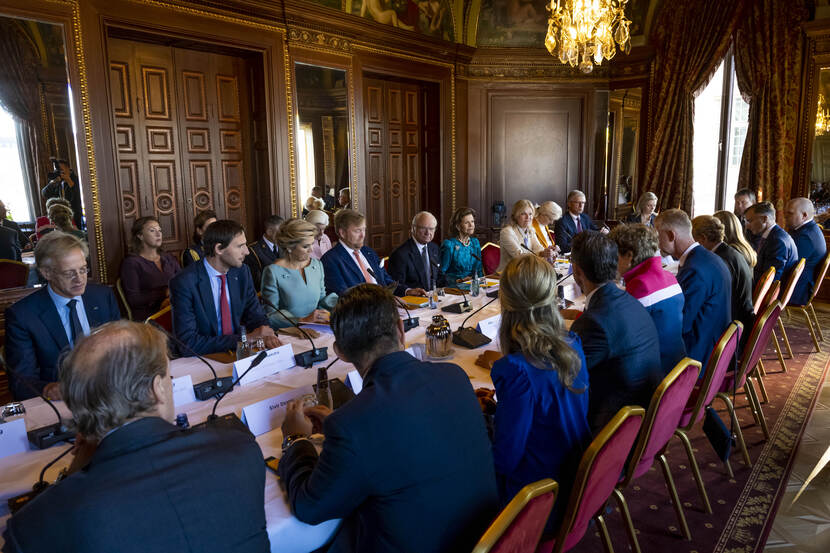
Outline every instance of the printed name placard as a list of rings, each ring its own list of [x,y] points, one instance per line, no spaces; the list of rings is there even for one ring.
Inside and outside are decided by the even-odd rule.
[[[357,370],[354,370],[347,373],[347,379],[350,386],[355,395],[359,394],[362,390],[363,383],[363,379]]]
[[[29,447],[24,417],[21,417],[17,419],[0,423],[0,458],[28,451]]]
[[[180,377],[172,379],[174,407],[178,407],[182,405],[196,401],[194,392],[192,379],[190,375]]]
[[[286,344],[277,348],[267,350],[267,356],[261,363],[242,378],[239,382],[239,386],[245,386],[257,380],[277,373],[281,371],[295,366],[293,350],[291,344]],[[253,355],[233,363],[233,375],[234,379],[245,372],[259,353]]]
[[[242,409],[242,422],[246,424],[253,435],[258,436],[274,429],[280,426],[285,418],[286,406],[289,401],[307,394],[314,394],[313,386],[307,385],[247,406]]]
[[[501,315],[499,314],[483,320],[478,323],[477,330],[489,338],[494,341],[497,339],[500,327]]]

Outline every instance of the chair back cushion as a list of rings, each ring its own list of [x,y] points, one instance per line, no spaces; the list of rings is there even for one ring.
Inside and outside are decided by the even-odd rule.
[[[172,315],[172,310],[169,306],[164,308],[158,312],[148,317],[147,321],[153,320],[162,327],[169,332],[173,334]]]
[[[482,256],[482,264],[486,274],[492,274],[497,270],[500,260],[500,248],[498,245],[488,242],[482,248],[481,254]]]
[[[787,282],[780,299],[781,306],[782,310],[786,308],[798,281],[804,269],[806,261],[805,257],[800,259],[800,260],[792,270],[789,275]]]
[[[566,530],[563,523],[562,531],[567,531],[562,551],[567,551],[583,537],[591,520],[605,504],[615,487],[642,424],[644,413],[643,408],[637,408],[636,414],[627,414],[622,422],[618,422],[621,414],[630,412],[632,408],[624,407],[606,426],[597,436],[586,451],[581,460],[574,490],[576,497],[571,497],[568,508],[577,510],[574,515],[566,514],[565,519],[573,521]],[[584,485],[580,487],[580,477],[584,478]]]
[[[554,501],[554,493],[550,492],[536,497],[530,500],[491,549],[490,553],[519,553],[535,551],[551,511]]]
[[[741,388],[744,384],[748,371],[755,367],[760,359],[768,344],[771,336],[780,316],[781,310],[781,304],[776,301],[773,305],[769,306],[765,312],[756,318],[756,321],[751,334],[743,350],[741,358],[741,364],[738,376],[737,388]],[[728,387],[730,391],[732,387],[731,379],[727,378],[724,382],[722,389]]]
[[[733,322],[726,330],[718,341],[715,348],[709,358],[699,391],[694,404],[688,403],[678,425],[682,428],[687,428],[703,419],[706,407],[710,405],[721,388],[727,373],[735,368],[733,363],[740,339],[741,333],[737,324]],[[752,328],[745,331],[750,332]]]
[[[682,415],[698,379],[700,364],[687,357],[680,361],[676,367],[666,376],[653,395],[639,438],[639,444],[642,452],[636,465],[632,470],[630,479],[637,478],[643,475],[652,466],[655,457],[663,451],[677,428]],[[631,461],[636,463],[637,453]]]
[[[17,261],[4,259],[0,259],[0,289],[22,287],[26,285],[28,276],[29,268],[25,263]]]

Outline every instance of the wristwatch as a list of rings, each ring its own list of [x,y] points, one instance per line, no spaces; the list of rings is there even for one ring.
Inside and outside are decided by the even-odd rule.
[[[298,441],[307,439],[307,436],[303,434],[293,434],[284,438],[282,445],[282,451],[284,452],[292,445]]]

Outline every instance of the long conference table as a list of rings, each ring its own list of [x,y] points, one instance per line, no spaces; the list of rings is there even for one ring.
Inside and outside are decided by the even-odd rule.
[[[266,470],[265,509],[268,533],[272,552],[287,553],[311,552],[325,544],[338,527],[340,521],[332,520],[313,526],[300,522],[291,513],[284,494],[274,473]],[[328,346],[329,360],[308,369],[295,366],[241,387],[237,386],[218,404],[217,415],[232,413],[241,416],[243,407],[316,383],[318,366],[331,364],[335,357],[332,346],[334,339],[333,334],[323,332],[315,341],[315,346]],[[44,450],[31,450],[0,459],[0,535],[5,529],[9,514],[7,500],[30,490],[45,465],[71,446],[67,444],[60,444]],[[420,353],[425,342],[425,332],[435,314],[443,314],[454,331],[470,313],[454,314],[441,311],[441,307],[461,301],[461,296],[447,295],[439,298],[438,309],[420,308],[410,310],[412,315],[420,318],[420,325],[406,332],[406,345]],[[450,358],[440,360],[456,363],[470,376],[471,386],[493,388],[489,371],[475,364],[476,358],[486,349],[497,349],[497,341],[472,350],[453,345]],[[213,377],[206,365],[195,358],[180,358],[170,362],[171,377],[175,378],[190,375],[194,384]],[[23,402],[26,409],[25,419],[27,430],[55,423],[55,414],[41,398],[34,398]],[[213,400],[176,405],[176,413],[186,413],[191,426],[205,421],[214,406]],[[282,432],[279,426],[255,438],[265,456],[281,457]],[[470,318],[466,326],[475,326],[477,322],[500,315],[499,301],[495,300]],[[344,380],[354,366],[339,359],[328,369],[329,377]],[[283,343],[291,343],[294,354],[309,350],[308,340],[280,335]],[[47,470],[46,481],[54,481],[59,471],[70,464],[72,455],[67,455]],[[230,376],[233,370],[232,364],[210,361],[218,376]],[[477,298],[468,297],[474,311],[490,300],[483,290]],[[56,406],[64,417],[70,419],[71,415],[63,402],[57,401]],[[576,295],[579,289],[566,287],[566,297]],[[581,298],[574,297],[578,307]],[[0,536],[0,548],[4,542]]]

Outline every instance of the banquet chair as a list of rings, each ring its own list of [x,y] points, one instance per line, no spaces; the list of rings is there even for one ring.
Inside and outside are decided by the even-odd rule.
[[[655,458],[659,461],[683,535],[687,540],[691,540],[691,535],[665,454],[668,444],[677,428],[696,383],[701,366],[699,362],[687,357],[680,361],[664,379],[654,392],[635,446],[625,472],[612,493],[618,501],[633,552],[637,553],[641,551],[628,507],[622,492],[633,479],[643,476],[654,465]]]
[[[782,290],[780,300],[782,312],[786,309],[795,287],[803,271],[806,262],[806,258],[801,258],[789,275],[786,284]],[[790,359],[793,359],[793,352],[783,322],[779,316],[778,323]],[[777,338],[773,329],[773,336]],[[786,367],[783,369],[786,371]]]
[[[132,312],[130,307],[127,301],[122,282],[121,278],[116,279],[116,287],[115,285],[118,300],[125,313],[128,320],[133,320]]]
[[[686,452],[699,493],[701,497],[706,513],[711,514],[712,510],[695,455],[688,435],[697,424],[703,421],[707,407],[711,406],[716,398],[723,400],[730,415],[740,449],[747,467],[751,467],[751,461],[730,398],[717,396],[723,387],[723,382],[729,370],[734,370],[734,361],[743,328],[741,322],[733,321],[720,337],[708,361],[699,385],[686,404],[674,434],[680,439]],[[732,472],[728,461],[726,467],[731,476]]]
[[[144,322],[149,324],[153,320],[164,329],[171,333],[173,332],[172,317],[172,310],[170,304],[157,312],[149,316]]]
[[[817,352],[822,352],[819,342],[824,340],[823,334],[813,306],[813,302],[816,297],[827,274],[830,263],[830,251],[825,256],[821,264],[817,269],[815,274],[816,278],[815,284],[809,299],[804,305],[787,305],[786,309],[787,313],[794,311],[799,311],[804,314],[812,340]]]
[[[764,415],[751,377],[757,374],[757,365],[771,338],[781,313],[781,306],[780,302],[775,302],[757,318],[741,355],[738,369],[726,375],[718,395],[720,399],[728,400],[728,394],[733,390],[743,389],[756,423],[760,425],[765,439],[769,439],[769,433]],[[758,378],[759,385],[763,387],[763,382]],[[735,411],[732,407],[730,415]]]
[[[6,289],[26,286],[29,272],[29,267],[26,263],[14,260],[6,259],[0,259],[0,289]]]
[[[762,309],[762,304],[774,282],[775,268],[771,266],[762,276],[760,280],[757,282],[753,291],[753,313],[758,314]]]
[[[491,242],[488,242],[482,246],[481,251],[482,264],[485,274],[491,274],[495,273],[499,265],[500,259],[500,246]]]
[[[473,553],[517,553],[534,551],[538,544],[556,498],[559,485],[553,480],[548,478],[524,486],[493,521],[473,549]]]
[[[613,553],[613,548],[604,517],[604,508],[615,488],[643,421],[645,410],[638,406],[627,406],[622,408],[597,435],[583,454],[576,474],[573,480],[573,486],[563,520],[557,535],[554,539],[543,540],[536,553],[561,553],[574,547],[583,537],[591,520],[595,520],[598,526],[603,544],[607,552]]]
[[[781,281],[775,281],[770,288],[766,296],[760,306],[759,310],[756,314],[755,321],[763,313],[774,303],[778,300],[779,295],[781,288]],[[786,365],[780,345],[777,339],[772,341],[776,351],[779,363],[782,367],[783,372],[787,371]],[[758,374],[762,377],[767,375],[764,367],[763,361],[759,359],[758,368]],[[764,390],[763,393],[765,403],[767,400],[766,393]],[[753,329],[747,329],[748,333]]]

